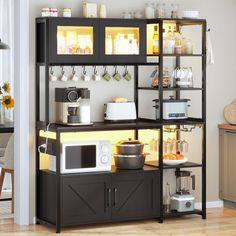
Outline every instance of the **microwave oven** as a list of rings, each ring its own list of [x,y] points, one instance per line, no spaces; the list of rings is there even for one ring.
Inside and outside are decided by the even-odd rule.
[[[61,143],[60,167],[60,174],[79,173],[89,172],[106,171],[111,171],[111,142],[107,140],[100,140],[98,141],[89,141],[69,142],[65,142]],[[56,156],[49,155],[49,170],[55,172],[56,172]]]

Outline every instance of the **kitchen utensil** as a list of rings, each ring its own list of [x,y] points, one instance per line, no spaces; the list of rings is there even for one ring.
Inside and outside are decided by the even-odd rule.
[[[146,154],[132,155],[123,155],[115,154],[114,156],[115,164],[118,169],[142,169],[144,165],[145,161],[145,159],[148,154],[144,153]]]
[[[135,121],[137,117],[136,112],[136,107],[134,102],[122,102],[116,103],[118,102],[109,102],[105,104],[104,120],[106,121],[113,122],[122,122],[127,121],[127,122],[131,121]]]
[[[120,81],[122,77],[119,73],[116,65],[115,67],[115,73],[113,74],[113,78],[118,81]]]
[[[187,103],[191,100],[189,99],[174,99],[173,96],[170,96],[170,99],[163,99],[163,119],[169,120],[176,119],[187,119],[188,117],[188,107],[191,106]],[[156,110],[156,119],[159,119],[158,115],[159,113],[159,99],[156,99],[152,101],[156,103],[155,104],[154,106]]]
[[[135,140],[129,139],[127,140],[123,140],[117,143],[116,146],[116,150],[117,154],[126,155],[138,155],[143,153],[144,145],[143,143],[138,140]]]
[[[192,184],[191,189],[194,190],[195,190],[195,175],[191,175],[191,172],[189,171],[183,171],[177,170],[176,172],[175,170],[176,182],[176,192],[171,198],[171,208],[176,211],[181,212],[193,211],[194,209],[194,205],[195,199],[190,193],[190,183],[192,179]]]
[[[123,75],[124,78],[128,81],[129,81],[133,78],[132,77],[128,70],[127,66],[125,66],[125,71]]]
[[[52,67],[50,67],[50,73],[49,77],[50,81],[54,82],[57,81],[57,78],[54,74],[54,70],[53,72]]]
[[[110,74],[108,72],[106,68],[106,66],[104,66],[104,72],[102,76],[102,78],[106,80],[107,81],[108,81],[112,78]]]
[[[92,124],[90,120],[90,91],[86,88],[82,88],[71,87],[67,88],[55,88],[55,98],[56,116],[55,114],[56,119],[56,123],[66,125],[76,126],[77,125],[90,125]]]

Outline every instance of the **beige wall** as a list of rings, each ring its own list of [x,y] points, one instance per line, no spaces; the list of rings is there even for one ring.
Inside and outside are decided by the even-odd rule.
[[[185,0],[173,1],[165,1],[169,5],[173,2],[177,2],[181,4],[181,9],[199,10],[201,18],[206,18],[208,22],[208,26],[211,30],[211,36],[214,50],[215,60],[215,65],[208,66],[207,71],[207,201],[218,201],[218,133],[217,124],[224,121],[222,113],[223,107],[233,99],[235,98],[236,94],[235,92],[236,82],[235,76],[236,72],[235,60],[236,50],[235,40],[236,36],[236,32],[233,25],[236,20],[236,0],[229,0],[225,1],[219,0]],[[40,16],[40,9],[45,6],[62,8],[67,7],[72,8],[73,16],[81,16],[82,12],[81,7],[81,0],[50,0],[42,0],[38,1],[32,0],[30,2],[30,63],[30,79],[31,95],[32,98],[30,108],[32,112],[30,118],[32,135],[31,138],[32,143],[31,158],[31,219],[34,215],[34,159],[35,155],[34,142],[34,129],[35,125],[34,120],[34,84],[35,79],[34,68],[35,58],[34,54],[35,46],[35,30],[34,25],[35,21],[35,17]],[[141,0],[131,0],[127,1],[123,0],[118,1],[114,0],[103,0],[107,7],[109,17],[120,17],[123,11],[128,10],[133,11],[137,9],[143,9],[145,1]]]

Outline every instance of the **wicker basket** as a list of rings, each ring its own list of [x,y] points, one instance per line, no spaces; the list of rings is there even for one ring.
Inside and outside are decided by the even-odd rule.
[[[236,125],[236,100],[233,101],[233,102],[227,105],[224,109],[224,116],[227,122],[233,125]]]

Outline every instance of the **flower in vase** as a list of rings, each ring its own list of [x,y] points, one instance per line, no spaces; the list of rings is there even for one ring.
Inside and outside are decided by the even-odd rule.
[[[11,89],[10,84],[9,82],[4,82],[3,87],[2,85],[2,89],[7,93],[10,93]]]
[[[8,109],[9,109],[14,107],[14,100],[11,96],[7,95],[5,96],[3,96],[2,99],[2,103],[3,107],[7,108]]]

